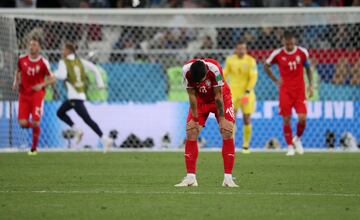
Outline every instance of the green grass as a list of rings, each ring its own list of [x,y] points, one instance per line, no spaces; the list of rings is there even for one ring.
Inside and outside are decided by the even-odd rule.
[[[201,151],[198,163],[198,177],[199,187],[182,189],[173,187],[185,174],[182,153],[135,153],[125,152],[104,154],[100,153],[41,153],[35,157],[30,157],[23,153],[0,154],[0,219],[139,219],[273,219],[360,219],[360,154],[310,153],[292,158],[285,157],[283,153],[255,153],[248,155],[238,154],[234,173],[241,188],[225,189],[220,186],[223,178],[221,152],[206,153]]]

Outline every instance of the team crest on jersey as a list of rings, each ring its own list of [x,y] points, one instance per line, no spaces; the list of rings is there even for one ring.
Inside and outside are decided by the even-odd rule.
[[[281,59],[284,61],[288,60],[286,58],[286,57],[283,56]]]
[[[208,80],[205,81],[206,86],[210,87],[211,86],[211,82]]]
[[[37,74],[40,70],[40,66],[38,65],[36,65],[35,70]]]
[[[27,62],[24,62],[24,66],[27,66],[28,65]]]
[[[295,58],[297,63],[299,64],[301,61],[301,59],[299,55],[297,55],[296,58]]]

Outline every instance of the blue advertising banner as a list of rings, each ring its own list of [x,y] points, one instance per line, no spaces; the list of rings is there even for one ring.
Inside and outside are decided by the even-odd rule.
[[[89,113],[106,134],[115,129],[120,133],[116,141],[118,145],[131,134],[136,134],[140,139],[153,138],[156,147],[161,147],[161,140],[165,134],[169,134],[171,141],[171,148],[177,148],[181,146],[185,138],[185,124],[189,106],[187,102],[170,102],[164,101],[150,104],[122,103],[86,103]],[[351,132],[359,141],[360,137],[360,102],[342,101],[308,102],[308,116],[307,127],[302,139],[305,147],[310,148],[325,148],[325,133],[330,130],[336,134],[338,146],[341,134],[345,132]],[[266,142],[272,138],[277,138],[285,148],[282,131],[282,120],[278,113],[278,103],[274,101],[257,102],[256,112],[252,115],[253,135],[250,148],[263,148]],[[0,102],[0,143],[0,148],[29,146],[31,139],[31,131],[20,128],[17,123],[17,102],[12,103],[14,107],[12,111],[13,119],[10,120],[9,102]],[[56,101],[50,101],[44,103],[44,114],[41,123],[41,130],[40,147],[55,148],[67,148],[67,142],[62,136],[62,131],[69,128],[57,118],[56,112],[61,103]],[[217,123],[213,115],[211,114],[201,135],[206,141],[206,147],[221,147],[222,142]],[[72,146],[81,148],[85,145],[98,146],[99,139],[74,112],[70,110],[69,115],[73,118],[77,126],[83,130],[85,134],[83,141],[79,146]],[[238,127],[235,140],[237,148],[242,146],[242,117],[239,111],[237,118]],[[296,116],[294,113],[293,128],[294,134],[296,129]]]

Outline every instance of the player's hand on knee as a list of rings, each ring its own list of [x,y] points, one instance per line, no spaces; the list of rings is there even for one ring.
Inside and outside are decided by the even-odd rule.
[[[190,136],[194,138],[197,138],[198,134],[199,136],[200,131],[200,127],[199,123],[193,120],[190,120],[186,125],[186,133],[188,137]]]
[[[233,133],[234,125],[233,123],[229,121],[224,118],[220,118],[219,120],[219,124],[220,130],[222,136],[227,138],[231,138]]]

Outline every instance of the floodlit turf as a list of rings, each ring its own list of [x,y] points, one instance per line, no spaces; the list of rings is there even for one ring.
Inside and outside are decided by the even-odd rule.
[[[156,219],[278,219],[360,219],[360,154],[310,153],[288,159],[283,153],[253,153],[249,155],[238,155],[234,175],[241,188],[225,189],[220,186],[223,178],[221,153],[217,152],[208,153],[200,152],[198,164],[198,176],[199,188],[176,188],[172,186],[179,182],[184,175],[183,153],[124,153],[41,153],[34,157],[30,157],[24,153],[0,154],[0,219]]]

